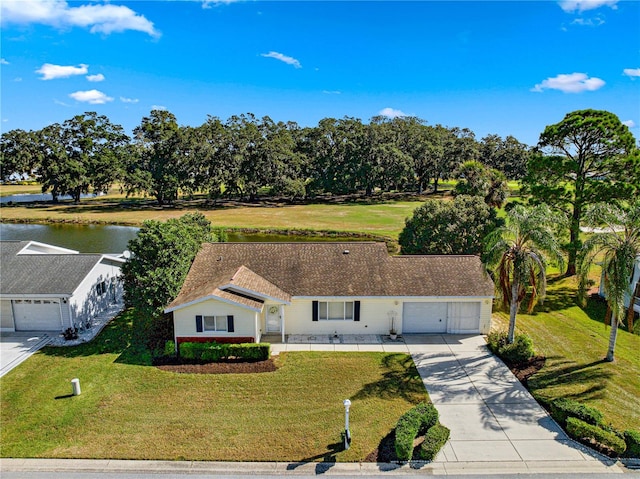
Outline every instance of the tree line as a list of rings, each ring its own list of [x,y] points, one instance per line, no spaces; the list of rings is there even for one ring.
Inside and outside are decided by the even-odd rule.
[[[141,194],[155,198],[159,205],[170,204],[181,195],[205,194],[212,200],[224,197],[255,199],[261,193],[294,198],[303,198],[325,193],[338,194],[385,192],[437,192],[440,181],[477,172],[478,164],[498,177],[500,183],[507,179],[519,179],[524,176],[532,149],[511,136],[489,135],[478,141],[471,129],[433,125],[415,117],[389,118],[378,116],[365,123],[356,118],[324,118],[314,127],[301,127],[294,122],[276,122],[267,116],[258,119],[251,113],[231,117],[225,121],[211,115],[200,127],[180,126],[172,112],[156,109],[144,118],[129,137],[121,126],[113,123],[105,116],[90,111],[36,131],[12,130],[2,134],[0,164],[3,180],[15,172],[37,176],[44,192],[50,191],[55,202],[62,195],[70,195],[77,203],[83,193],[106,191],[116,183],[129,195]]]

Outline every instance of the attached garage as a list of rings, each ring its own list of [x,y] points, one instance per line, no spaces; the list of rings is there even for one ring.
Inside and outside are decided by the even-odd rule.
[[[403,325],[402,332],[406,334],[413,333],[451,333],[460,334],[480,332],[480,324],[481,306],[480,302],[405,302],[403,306]]]
[[[403,306],[403,324],[402,333],[447,333],[447,317],[448,303],[444,302],[405,302]]]
[[[60,309],[60,303],[58,299],[39,299],[37,300],[13,300],[13,311],[16,331],[60,331],[62,328]]]

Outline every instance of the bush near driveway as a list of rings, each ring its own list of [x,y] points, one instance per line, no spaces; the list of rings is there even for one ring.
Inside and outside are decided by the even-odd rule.
[[[439,416],[438,412],[433,404],[429,403],[421,403],[408,411],[400,417],[396,426],[395,435],[395,449],[398,460],[403,461],[407,461],[412,459],[414,450],[414,441],[418,435],[424,435],[424,441],[421,446],[419,454],[420,458],[426,460],[432,460],[449,438],[449,429],[438,423]]]
[[[587,444],[603,445],[612,450],[616,455],[620,455],[624,453],[626,449],[626,442],[613,432],[605,430],[597,426],[585,422],[572,416],[567,419],[567,431],[571,437]]]

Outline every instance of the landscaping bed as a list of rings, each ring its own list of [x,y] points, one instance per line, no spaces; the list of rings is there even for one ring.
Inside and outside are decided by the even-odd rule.
[[[215,362],[203,364],[166,364],[157,366],[160,370],[177,373],[206,374],[247,374],[273,372],[277,369],[275,362],[271,358],[263,361],[252,361],[252,362],[237,360],[232,360],[220,362]]]

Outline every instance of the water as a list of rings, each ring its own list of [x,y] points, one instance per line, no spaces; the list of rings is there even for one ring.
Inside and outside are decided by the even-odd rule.
[[[0,198],[0,204],[10,203],[20,203],[42,201],[51,201],[54,199],[50,193],[40,193],[38,194],[17,194],[1,197]],[[81,194],[81,198],[93,198],[97,196],[102,196],[102,194],[95,195],[93,194]],[[69,200],[73,197],[64,195],[62,196],[58,196],[59,200]]]
[[[120,253],[127,249],[127,243],[137,235],[138,228],[122,226],[100,225],[50,224],[46,225],[34,224],[18,224],[0,223],[0,240],[31,240],[72,249],[85,253]]]
[[[85,253],[120,253],[127,249],[128,242],[136,236],[138,231],[137,227],[118,226],[112,225],[40,224],[24,224],[0,223],[0,240],[32,240],[72,249]],[[295,235],[286,235],[251,233],[228,233],[228,242],[281,242],[356,241],[360,238]]]

